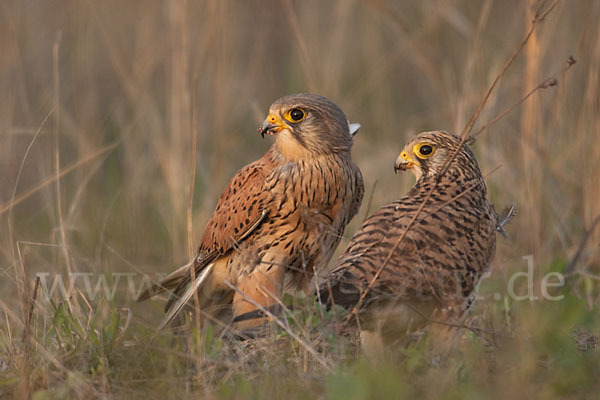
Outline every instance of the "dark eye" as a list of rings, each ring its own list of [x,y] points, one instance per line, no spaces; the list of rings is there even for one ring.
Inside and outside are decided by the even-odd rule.
[[[424,145],[419,148],[419,153],[422,155],[426,156],[431,154],[433,150],[433,148],[429,145]]]
[[[303,119],[305,115],[303,111],[301,109],[295,108],[297,109],[292,109],[290,112],[290,117],[293,121],[297,122],[302,120]]]

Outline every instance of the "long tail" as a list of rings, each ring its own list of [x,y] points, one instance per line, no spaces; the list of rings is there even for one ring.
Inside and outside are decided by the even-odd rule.
[[[208,278],[212,274],[214,263],[211,263],[203,269],[201,273],[189,286],[186,290],[168,309],[168,311],[158,327],[157,330],[161,330],[173,320],[184,306],[185,306],[195,292],[200,289],[202,285]],[[189,268],[188,271],[189,274]]]
[[[135,301],[140,302],[148,299],[166,291],[175,289],[182,281],[185,277],[189,277],[190,269],[193,265],[193,260],[187,264],[178,268],[178,269],[174,271],[161,280],[160,282],[152,284],[152,286],[148,288],[141,293]]]

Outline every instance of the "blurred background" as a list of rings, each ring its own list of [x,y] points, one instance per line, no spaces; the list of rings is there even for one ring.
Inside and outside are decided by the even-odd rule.
[[[352,157],[363,171],[367,193],[360,213],[347,228],[341,250],[365,216],[376,208],[403,195],[415,180],[410,174],[393,174],[393,163],[408,138],[419,131],[442,129],[460,133],[491,83],[528,31],[536,9],[553,1],[521,0],[426,0],[422,1],[362,0],[319,1],[315,0],[181,1],[4,0],[0,5],[0,294],[3,307],[21,316],[19,297],[32,286],[35,273],[94,272],[167,272],[187,262],[195,253],[196,244],[224,186],[236,170],[263,155],[272,138],[261,139],[256,130],[274,99],[296,92],[320,93],[341,106],[351,122],[361,123]],[[600,209],[600,2],[584,0],[560,1],[531,37],[490,98],[473,131],[477,131],[547,78],[555,73],[559,85],[541,90],[479,136],[473,147],[487,180],[492,201],[498,209],[515,202],[521,212],[508,228],[509,239],[499,241],[493,276],[499,287],[505,284],[511,271],[527,269],[524,256],[533,255],[535,271],[565,270]],[[577,269],[586,273],[580,287],[588,309],[598,302],[600,226],[583,247]],[[141,307],[142,319],[159,320],[161,304]],[[128,305],[132,299],[123,285],[119,302]],[[578,62],[567,71],[560,72],[570,55]]]

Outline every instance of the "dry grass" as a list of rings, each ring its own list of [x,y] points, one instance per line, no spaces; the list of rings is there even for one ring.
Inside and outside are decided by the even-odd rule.
[[[188,261],[223,186],[236,169],[263,154],[269,144],[254,132],[271,101],[284,94],[306,91],[321,93],[341,105],[351,120],[363,124],[353,154],[364,175],[369,198],[346,232],[348,238],[368,212],[404,194],[413,178],[393,176],[393,162],[409,134],[434,129],[462,130],[490,84],[527,31],[535,9],[553,1],[433,0],[418,2],[382,0],[283,1],[54,1],[8,0],[0,4],[0,90],[0,214],[0,396],[49,398],[214,396],[218,398],[273,397],[299,398],[440,397],[458,398],[591,397],[598,389],[600,319],[597,314],[600,295],[600,226],[590,233],[585,246],[580,246],[600,210],[600,3],[583,0],[561,1],[536,30],[491,95],[473,131],[477,131],[515,103],[573,56],[578,64],[557,76],[558,86],[536,91],[526,102],[480,134],[474,146],[484,173],[500,168],[487,178],[493,202],[500,207],[515,201],[522,211],[509,227],[510,239],[500,240],[493,273],[480,287],[487,300],[476,303],[460,353],[442,361],[430,358],[424,338],[395,351],[392,359],[374,369],[358,355],[352,339],[336,335],[340,316],[313,309],[308,299],[286,322],[292,335],[278,328],[269,338],[253,343],[230,343],[206,330],[188,337],[187,352],[177,338],[165,333],[150,339],[162,313],[162,303],[134,304],[125,276],[118,284],[114,301],[102,296],[90,297],[81,277],[70,295],[45,298],[42,285],[36,287],[36,274],[91,274],[92,290],[102,274],[165,272]],[[511,275],[528,267],[522,256],[533,255],[535,295],[539,296],[544,273],[564,270],[581,248],[562,301],[513,301],[505,291]],[[522,278],[518,293],[526,289]]]

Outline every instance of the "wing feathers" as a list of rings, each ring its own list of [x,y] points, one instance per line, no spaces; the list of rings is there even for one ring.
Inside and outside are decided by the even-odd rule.
[[[273,146],[262,158],[248,165],[237,172],[228,184],[207,224],[199,248],[199,256],[193,261],[196,276],[220,256],[226,254],[240,242],[252,234],[268,214],[266,207],[267,199],[270,193],[264,190],[264,183],[267,176],[273,171],[277,164]],[[174,290],[175,298],[170,300],[167,304],[167,309],[171,310],[173,303],[185,289],[191,280],[189,271],[190,262],[167,276],[160,282],[153,285],[140,294],[137,301],[142,301],[168,290]]]

